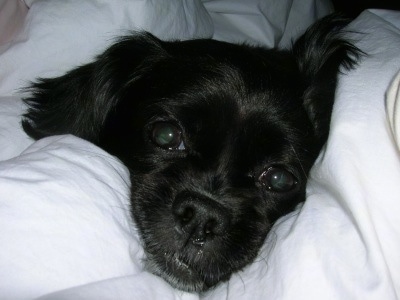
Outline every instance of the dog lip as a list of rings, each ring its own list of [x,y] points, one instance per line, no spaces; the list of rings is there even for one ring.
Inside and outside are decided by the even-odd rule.
[[[231,271],[224,274],[220,274],[219,278],[215,277],[202,276],[200,272],[195,268],[191,266],[176,254],[171,257],[166,256],[167,262],[166,260],[167,272],[165,273],[169,273],[168,271],[174,270],[173,275],[176,279],[184,281],[186,288],[180,288],[189,291],[204,291],[214,286],[222,280],[223,281],[230,277]],[[197,253],[198,255],[202,254],[203,250],[200,249]],[[189,287],[191,284],[194,288]]]
[[[175,254],[171,257],[166,256],[167,264],[168,265],[179,270],[190,273],[190,275],[199,276],[198,272],[196,271],[191,267],[190,267],[188,263],[184,262],[185,261],[181,258],[180,258],[178,254]]]
[[[205,281],[197,270],[192,267],[180,257],[178,253],[171,255],[164,253],[165,262],[163,270],[158,274],[172,285],[179,289],[184,290],[190,292],[197,292],[209,289]]]
[[[190,269],[189,265],[184,262],[176,255],[175,254],[173,259],[176,264],[178,267],[182,267],[188,269]]]

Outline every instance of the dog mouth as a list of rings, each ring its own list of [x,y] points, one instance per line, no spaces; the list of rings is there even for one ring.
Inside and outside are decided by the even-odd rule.
[[[146,269],[150,272],[161,277],[170,284],[176,288],[188,292],[202,292],[207,290],[216,285],[220,282],[230,277],[230,273],[222,274],[217,275],[213,272],[206,272],[207,264],[204,260],[201,268],[201,258],[198,259],[199,261],[198,265],[196,265],[177,253],[173,254],[164,253],[163,262],[153,260],[156,257],[147,256],[146,265]],[[198,256],[202,256],[201,249],[198,254]]]

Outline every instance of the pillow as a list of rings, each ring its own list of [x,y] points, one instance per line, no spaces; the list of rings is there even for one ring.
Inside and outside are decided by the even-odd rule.
[[[31,6],[28,12],[22,31],[11,44],[0,47],[0,95],[11,95],[37,77],[50,77],[60,75],[73,67],[87,62],[104,50],[106,46],[112,43],[116,36],[128,34],[132,30],[147,30],[164,39],[185,39],[199,37],[211,37],[213,30],[212,21],[200,0],[187,1],[183,0],[154,1],[150,0],[82,0],[78,1],[72,0],[55,1],[51,0],[36,0],[28,2]]]
[[[74,136],[56,136],[38,141],[17,157],[0,163],[0,299],[31,299],[55,291],[115,277],[142,273],[140,263],[143,255],[138,237],[130,218],[129,195],[129,175],[127,169],[115,158],[91,144]]]
[[[274,47],[290,47],[293,40],[308,28],[313,23],[318,19],[334,11],[330,0],[291,0],[287,1],[265,0],[202,0],[214,23],[214,39],[238,43],[246,42],[252,44],[261,44],[271,48]]]
[[[400,69],[390,87],[388,91],[386,96],[387,112],[390,125],[393,135],[394,140],[399,150],[400,150]]]
[[[22,129],[20,124],[21,118],[21,113],[23,110],[24,106],[20,98],[16,97],[0,97],[0,143],[1,147],[0,152],[0,161],[6,160],[15,156],[19,154],[24,150],[31,144],[32,144],[32,140],[28,137]]]

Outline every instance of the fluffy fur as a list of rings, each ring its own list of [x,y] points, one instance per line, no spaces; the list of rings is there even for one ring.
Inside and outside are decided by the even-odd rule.
[[[233,272],[240,270],[255,259],[271,227],[278,218],[293,210],[298,203],[305,200],[305,188],[308,173],[328,135],[337,77],[340,66],[349,69],[355,64],[360,52],[341,35],[347,21],[334,17],[327,17],[314,25],[294,43],[291,50],[266,49],[262,47],[232,44],[213,40],[162,41],[147,32],[124,37],[89,64],[79,67],[58,78],[39,80],[31,86],[31,96],[25,100],[29,108],[22,121],[25,131],[35,139],[58,134],[72,134],[91,141],[122,160],[131,172],[131,200],[132,214],[139,230],[147,256],[146,265],[149,271],[159,275],[175,287],[188,291],[204,291],[229,278]]]

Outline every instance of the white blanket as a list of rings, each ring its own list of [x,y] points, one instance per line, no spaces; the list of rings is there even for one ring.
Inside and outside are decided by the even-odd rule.
[[[33,144],[22,131],[18,123],[22,108],[16,90],[37,76],[57,75],[70,68],[87,61],[116,35],[127,30],[145,28],[166,38],[217,37],[234,38],[236,32],[221,24],[237,24],[231,28],[240,28],[241,20],[248,20],[238,10],[229,11],[227,5],[214,10],[219,0],[204,1],[210,15],[200,1],[168,1],[168,7],[163,6],[167,1],[33,1],[24,30],[12,43],[0,49],[0,146],[0,299],[167,299],[380,299],[397,299],[400,292],[400,188],[400,166],[398,145],[399,123],[398,101],[399,80],[392,81],[400,66],[400,13],[369,10],[352,23],[351,28],[366,33],[354,35],[358,45],[369,54],[357,69],[341,77],[332,122],[331,134],[326,148],[318,160],[310,176],[307,200],[298,210],[278,222],[255,263],[233,276],[231,280],[205,295],[195,295],[174,290],[161,279],[143,271],[141,264],[142,250],[129,214],[129,175],[120,162],[92,144],[72,136],[59,136],[44,139]],[[284,37],[278,27],[273,43],[278,44]],[[386,116],[385,93],[391,81],[394,85],[388,95]],[[246,39],[248,32],[242,30],[237,39]],[[240,15],[239,19],[224,17],[230,13]],[[150,24],[141,11],[152,16]],[[303,1],[305,7],[310,4],[314,1]],[[259,42],[266,44],[272,42],[264,39]],[[258,40],[255,33],[249,40]],[[245,11],[258,11],[248,7]]]

